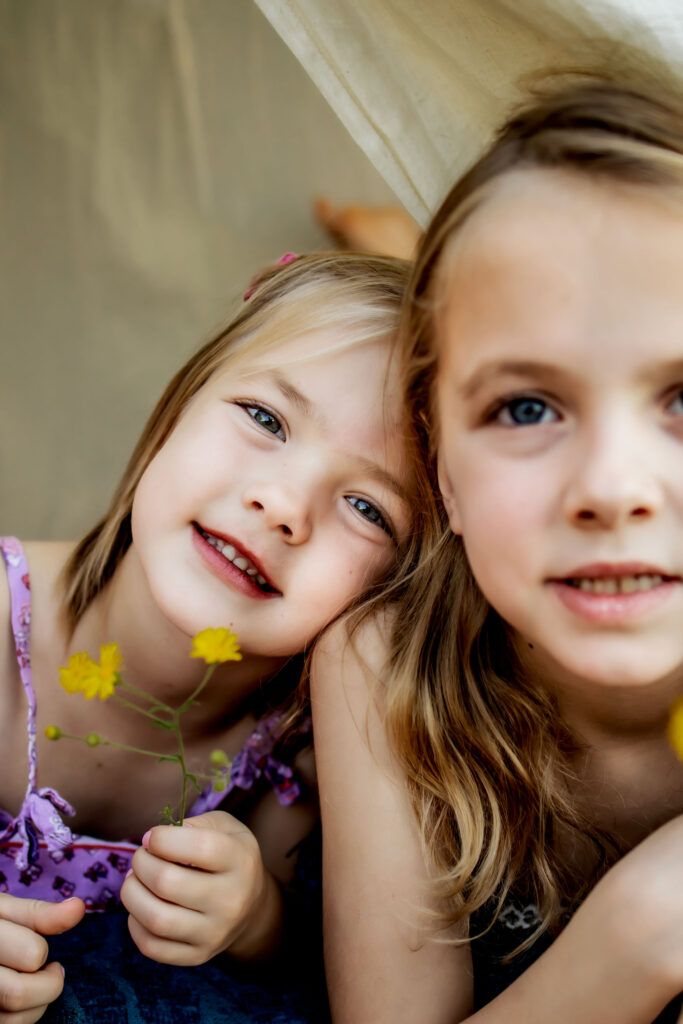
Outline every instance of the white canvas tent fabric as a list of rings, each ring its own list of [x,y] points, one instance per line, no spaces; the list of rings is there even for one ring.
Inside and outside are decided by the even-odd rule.
[[[412,215],[423,225],[456,176],[473,160],[516,96],[520,77],[539,70],[571,67],[627,70],[661,78],[664,88],[683,82],[683,0],[339,0],[255,0],[259,7],[294,53],[337,114]]]

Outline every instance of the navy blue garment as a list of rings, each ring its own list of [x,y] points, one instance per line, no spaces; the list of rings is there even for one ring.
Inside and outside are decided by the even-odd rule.
[[[130,939],[125,912],[88,915],[72,932],[49,939],[50,959],[57,959],[66,969],[63,995],[49,1007],[43,1020],[47,1024],[314,1024],[329,1021],[320,958],[307,961],[298,955],[275,966],[271,963],[223,968],[214,962],[197,967],[184,968],[159,964],[143,956]]]
[[[480,1009],[502,992],[551,946],[553,937],[543,932],[530,948],[505,961],[505,957],[514,951],[534,930],[539,920],[535,907],[531,904],[508,902],[489,931],[472,941],[471,946],[473,965],[475,1010]],[[670,1003],[652,1024],[676,1024],[683,1004],[683,997],[679,996]],[[474,936],[486,926],[487,914],[483,912],[473,916],[471,932]]]
[[[49,938],[50,960],[58,960],[65,968],[65,986],[61,997],[50,1006],[42,1020],[47,1024],[330,1024],[323,970],[321,908],[321,835],[319,826],[297,847],[297,868],[290,891],[285,894],[286,932],[282,955],[275,961],[249,965],[229,963],[225,958],[196,967],[185,968],[160,964],[141,955],[129,936],[126,911],[120,906],[108,913],[87,915],[73,931]]]

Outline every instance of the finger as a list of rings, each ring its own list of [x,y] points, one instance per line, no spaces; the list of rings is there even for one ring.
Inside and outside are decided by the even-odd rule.
[[[34,972],[40,970],[46,962],[49,950],[46,940],[39,934],[27,927],[3,920],[0,924],[0,964],[15,971]]]
[[[0,1011],[3,1015],[3,1021],[12,1024],[36,1021],[42,1016],[48,1004],[54,1001],[63,991],[64,973],[59,963],[52,962],[45,968],[34,973],[22,973],[0,966]]]
[[[132,916],[151,934],[160,938],[171,938],[183,942],[191,942],[202,932],[203,915],[191,907],[186,906],[183,897],[183,904],[161,898],[139,881],[133,874],[127,880],[121,895],[123,904]],[[182,889],[177,894],[182,897]]]
[[[57,903],[28,898],[15,897],[8,894],[0,894],[0,919],[12,922],[38,933],[48,935],[60,934],[76,925],[85,913],[85,906],[82,900],[76,897]]]
[[[247,842],[253,835],[244,824],[225,812],[210,812],[195,818],[192,822],[186,821],[182,827],[172,826],[157,826],[143,837],[143,847],[159,858],[212,872],[228,870],[230,866],[232,844],[225,839]]]
[[[130,916],[128,922],[129,931],[135,944],[142,954],[157,962],[180,966],[196,966],[205,962],[208,957],[198,947],[191,944],[162,937],[150,932],[137,918]]]
[[[179,864],[156,857],[141,847],[134,855],[132,863],[133,873],[126,879],[121,895],[125,906],[129,909],[128,903],[136,889],[136,881],[160,899],[172,904],[184,906],[196,910],[202,909],[197,905],[196,880],[202,879],[204,888],[208,879],[213,877],[213,872],[200,871],[183,864]]]

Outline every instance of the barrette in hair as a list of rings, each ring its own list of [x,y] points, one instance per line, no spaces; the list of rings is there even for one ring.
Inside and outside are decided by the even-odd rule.
[[[262,274],[257,274],[250,284],[248,288],[243,295],[243,300],[245,301],[249,299],[255,291],[259,284],[261,279]],[[284,265],[296,261],[298,257],[294,252],[288,252],[284,254],[277,260],[275,265]]]

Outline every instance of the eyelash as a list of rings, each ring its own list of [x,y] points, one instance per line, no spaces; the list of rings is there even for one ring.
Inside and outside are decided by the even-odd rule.
[[[376,525],[381,529],[393,540],[395,540],[394,530],[377,507],[366,499],[354,496],[349,496],[344,499],[364,517],[368,521]],[[376,519],[364,514],[360,509],[361,505],[370,510],[376,514]]]
[[[499,402],[486,416],[486,422],[497,422],[507,427],[516,427],[535,426],[557,421],[560,417],[546,400],[532,394],[515,396]],[[513,419],[511,411],[515,406],[522,406],[525,404],[543,407],[542,417],[548,411],[553,417],[549,420],[543,418],[521,422]],[[673,397],[667,402],[666,411],[671,413],[673,404],[683,399],[683,388],[677,387],[673,393]],[[509,419],[502,419],[506,412]],[[683,415],[683,407],[678,414]]]
[[[236,402],[238,406],[243,409],[256,425],[272,436],[277,437],[284,442],[286,438],[279,418],[269,409],[261,404],[249,402]],[[353,496],[346,496],[345,500],[366,520],[384,531],[391,539],[395,541],[395,534],[392,527],[385,517],[373,503],[364,498]],[[263,414],[279,427],[277,431],[270,430],[259,419],[259,414]],[[366,515],[361,510],[361,506],[375,514],[375,518],[370,515]]]
[[[284,442],[286,439],[283,427],[280,420],[273,411],[264,406],[257,403],[245,402],[237,402],[236,404],[245,411],[255,424],[268,434],[279,439]],[[258,419],[259,414],[263,414],[276,424],[278,428],[276,431],[271,430]]]

